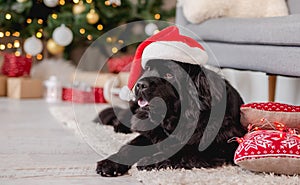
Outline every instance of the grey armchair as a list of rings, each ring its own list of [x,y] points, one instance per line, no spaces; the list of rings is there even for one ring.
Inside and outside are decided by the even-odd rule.
[[[181,7],[178,7],[176,11],[176,24],[183,26],[196,34],[206,43],[207,50],[210,55],[214,54],[218,62],[215,60],[209,60],[209,64],[222,67],[220,68],[231,68],[241,70],[247,70],[265,72],[269,77],[269,101],[274,101],[276,82],[276,75],[295,77],[300,77],[300,4],[299,0],[287,0],[290,13],[290,15],[282,17],[262,18],[225,18],[211,19],[199,24],[193,24],[187,21],[184,16]]]

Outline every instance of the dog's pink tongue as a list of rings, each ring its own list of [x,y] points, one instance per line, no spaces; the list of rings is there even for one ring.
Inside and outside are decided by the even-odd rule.
[[[139,101],[138,99],[138,104],[140,107],[144,107],[148,105],[148,101],[144,100],[145,99],[140,99]]]

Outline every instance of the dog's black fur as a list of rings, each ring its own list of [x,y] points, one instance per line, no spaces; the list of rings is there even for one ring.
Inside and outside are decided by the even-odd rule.
[[[166,168],[183,168],[188,169],[206,167],[214,167],[233,162],[233,155],[238,145],[236,142],[230,143],[226,142],[233,137],[242,137],[247,131],[240,125],[240,107],[244,102],[236,90],[225,80],[216,73],[199,65],[185,64],[180,62],[169,60],[152,60],[147,63],[145,71],[136,85],[134,90],[135,100],[129,101],[130,109],[125,110],[118,108],[109,108],[99,113],[99,121],[103,124],[113,126],[116,132],[130,133],[134,131],[141,133],[138,137],[129,142],[130,145],[143,146],[158,144],[155,150],[147,153],[142,152],[138,153],[126,145],[122,147],[119,151],[106,159],[98,162],[96,171],[103,176],[117,176],[126,173],[135,162],[140,170],[146,169],[146,170]],[[226,107],[225,114],[221,119],[220,123],[221,125],[218,133],[211,143],[207,141],[209,145],[203,152],[198,149],[200,141],[205,142],[204,133],[210,118],[213,124],[217,124],[218,113],[213,113],[211,109],[221,107],[224,102]],[[196,126],[191,137],[187,138],[186,143],[173,155],[165,160],[160,161],[171,148],[158,145],[164,140],[179,126],[179,119],[182,124],[174,138],[178,139],[178,145],[183,141],[188,130]],[[149,101],[149,106],[144,107],[140,107],[137,102],[142,99]],[[158,162],[151,164],[146,164],[154,155]],[[128,164],[122,164],[116,163],[117,159],[128,160]],[[160,101],[154,97],[158,97],[164,100],[165,106]],[[121,123],[130,123],[130,128],[126,126]],[[196,87],[196,92],[192,90],[192,86]],[[162,110],[166,105],[167,111]]]

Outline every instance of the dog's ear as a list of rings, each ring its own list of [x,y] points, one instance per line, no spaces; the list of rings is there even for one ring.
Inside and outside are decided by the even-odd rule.
[[[176,133],[176,139],[181,143],[185,143],[189,141],[191,137],[187,134],[188,130],[193,132],[197,128],[199,117],[201,114],[202,110],[206,110],[210,108],[208,106],[210,101],[209,96],[204,96],[199,99],[200,94],[204,94],[199,92],[200,86],[195,83],[195,79],[199,80],[198,77],[198,70],[193,68],[193,65],[187,64],[181,64],[179,63],[182,68],[176,68],[176,80],[178,84],[178,88],[179,92],[180,100],[178,101],[180,109],[181,114],[177,124],[176,125],[176,129],[181,131]],[[205,90],[204,88],[200,90]]]
[[[222,99],[222,98],[227,98],[222,96],[226,95],[226,84],[224,79],[219,75],[214,72],[201,67],[201,71],[194,76],[192,77],[194,82],[194,84],[198,90],[198,94],[202,109],[211,109],[212,106],[214,106],[219,103]]]
[[[198,133],[188,140],[190,144],[200,143],[202,137],[205,132],[203,131],[207,128],[207,124],[209,121],[211,115],[215,121],[217,119],[216,123],[219,123],[218,119],[220,116],[214,109],[222,108],[222,105],[224,105],[224,100],[226,100],[226,84],[224,79],[216,73],[212,71],[206,69],[201,66],[195,66],[191,66],[192,69],[187,72],[192,80],[188,80],[187,83],[183,84],[188,91],[187,95],[183,96],[184,102],[181,104],[187,108],[183,110],[185,111],[184,121],[189,124],[184,124],[180,130],[196,128]],[[184,133],[177,136],[183,142],[186,138]],[[213,124],[211,129],[214,134],[214,128],[220,128],[215,126],[217,124]],[[205,140],[205,144],[209,144],[213,140]],[[192,90],[196,88],[196,91]]]

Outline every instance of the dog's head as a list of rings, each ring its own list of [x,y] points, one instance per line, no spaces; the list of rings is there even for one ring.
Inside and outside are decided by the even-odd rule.
[[[163,120],[163,119],[173,117],[174,120],[176,118],[173,116],[178,114],[180,110],[180,95],[178,89],[180,80],[176,79],[179,77],[184,75],[178,73],[179,70],[176,70],[178,67],[175,62],[171,61],[163,60],[153,60],[149,61],[145,67],[145,71],[134,87],[135,101],[137,105],[137,118],[142,120],[148,119],[148,122],[144,121],[147,126],[148,130],[152,127],[157,126],[156,124],[160,124]],[[138,126],[142,126],[140,121]]]
[[[158,127],[162,128],[167,133],[172,133],[176,127],[179,119],[183,119],[187,122],[196,121],[199,119],[199,113],[202,111],[209,110],[212,102],[212,97],[220,98],[223,87],[218,85],[217,80],[221,79],[209,79],[219,75],[211,75],[211,73],[199,65],[186,64],[171,60],[161,60],[157,59],[148,61],[145,67],[143,74],[136,84],[133,91],[135,95],[135,100],[131,102],[134,108],[135,115],[132,122],[132,129],[137,131],[148,130]],[[209,81],[217,81],[210,84]]]

